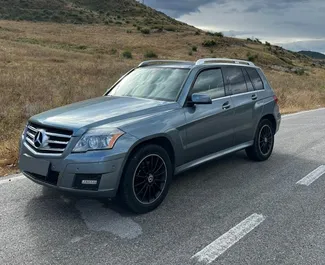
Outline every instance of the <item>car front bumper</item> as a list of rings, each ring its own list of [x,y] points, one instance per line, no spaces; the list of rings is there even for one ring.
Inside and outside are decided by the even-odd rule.
[[[131,136],[124,136],[119,141],[119,145],[110,150],[91,151],[84,153],[72,153],[71,151],[77,139],[73,139],[65,152],[59,157],[53,157],[46,155],[35,153],[22,137],[20,146],[19,167],[22,173],[28,178],[38,184],[66,192],[77,194],[82,196],[99,197],[105,197],[110,198],[116,196],[129,149],[136,140]],[[87,182],[87,184],[82,184],[83,180]],[[97,183],[89,184],[89,181]]]

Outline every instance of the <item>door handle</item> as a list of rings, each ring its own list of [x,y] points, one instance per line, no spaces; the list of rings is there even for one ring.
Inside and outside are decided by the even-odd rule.
[[[225,110],[230,108],[231,106],[229,102],[225,102],[222,106],[222,109]]]
[[[258,98],[256,94],[254,94],[251,96],[252,100],[257,100],[257,98]]]

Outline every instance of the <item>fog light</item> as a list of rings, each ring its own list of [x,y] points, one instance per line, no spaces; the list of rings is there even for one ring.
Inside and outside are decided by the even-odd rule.
[[[81,184],[86,185],[97,185],[98,183],[98,181],[96,180],[82,180]]]
[[[75,177],[74,181],[73,186],[75,189],[87,190],[91,190],[95,191],[98,190],[100,183],[102,175],[100,174],[76,174]]]

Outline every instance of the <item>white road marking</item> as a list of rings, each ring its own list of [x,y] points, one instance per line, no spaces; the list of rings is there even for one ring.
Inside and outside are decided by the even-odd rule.
[[[211,243],[203,249],[194,255],[191,259],[195,259],[200,262],[208,264],[212,262],[216,259],[228,249],[259,225],[266,219],[263,215],[254,213],[250,216],[238,224],[227,232]]]
[[[12,175],[11,177],[7,178],[7,177],[3,179],[0,179],[0,185],[10,183],[14,181],[21,180],[27,178],[23,175]]]
[[[311,184],[320,177],[324,174],[325,174],[325,165],[321,165],[313,171],[303,178],[296,183],[297,184],[309,186]]]

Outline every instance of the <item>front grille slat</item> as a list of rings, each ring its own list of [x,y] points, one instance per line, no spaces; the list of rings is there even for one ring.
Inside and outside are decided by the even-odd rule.
[[[27,127],[26,138],[26,142],[30,148],[31,148],[36,152],[44,154],[53,155],[58,155],[62,154],[65,150],[72,136],[73,132],[65,129],[54,128],[45,126],[41,126],[36,124],[29,124]],[[46,135],[46,143],[42,146],[37,147],[34,142],[36,134],[41,131],[45,137]]]
[[[31,133],[28,131],[27,130],[27,134],[30,138],[31,139],[33,140],[35,135]]]
[[[69,143],[64,141],[49,140],[48,139],[48,143],[57,144],[62,145],[66,145]]]
[[[71,138],[71,136],[69,135],[60,134],[56,133],[47,132],[47,135],[50,136],[58,137],[67,138]]]
[[[37,131],[37,129],[30,125],[28,125],[28,129],[36,133]]]

